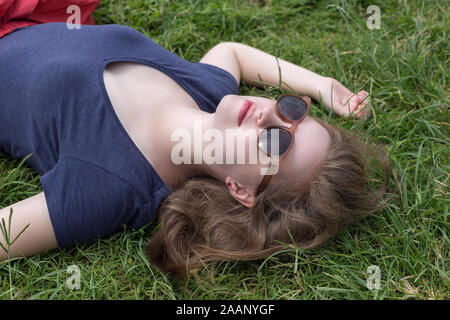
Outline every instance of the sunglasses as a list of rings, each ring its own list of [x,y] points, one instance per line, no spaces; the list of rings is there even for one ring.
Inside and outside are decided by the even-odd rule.
[[[282,121],[293,124],[289,127],[283,126],[270,126],[264,129],[258,137],[258,150],[262,152],[270,158],[279,157],[278,166],[280,165],[283,157],[290,151],[295,139],[295,131],[297,127],[304,119],[308,113],[310,108],[311,100],[309,97],[289,94],[283,94],[277,101],[275,105],[275,113]],[[273,175],[266,174],[264,177],[257,190],[257,194],[263,192],[267,187],[270,182]]]

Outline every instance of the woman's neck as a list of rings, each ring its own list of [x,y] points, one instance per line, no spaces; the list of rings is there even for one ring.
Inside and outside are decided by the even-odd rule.
[[[151,163],[165,184],[172,188],[179,186],[185,181],[195,176],[207,175],[223,181],[225,178],[222,173],[220,166],[216,164],[207,164],[203,161],[202,157],[205,145],[202,141],[204,132],[213,126],[214,115],[200,110],[196,107],[175,105],[175,106],[166,106],[163,112],[160,112],[157,117],[153,116],[149,122],[147,146],[147,150],[152,153],[151,158],[153,159]]]

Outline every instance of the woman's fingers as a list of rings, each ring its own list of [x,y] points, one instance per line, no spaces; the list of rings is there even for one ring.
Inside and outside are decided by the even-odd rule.
[[[357,97],[358,97],[357,101],[357,105],[355,106],[354,113],[356,116],[360,118],[364,116],[368,116],[369,112],[368,114],[369,109],[367,105],[369,101],[369,97],[368,99],[369,94],[367,91],[361,90],[363,91],[358,92]]]
[[[353,117],[360,118],[364,116],[368,113],[368,109],[367,105],[369,101],[369,93],[363,90],[357,93],[356,95],[351,92],[342,107],[341,115],[345,117],[351,116]]]
[[[363,90],[358,93],[358,97],[359,97],[361,101],[364,105],[368,103],[368,99],[369,93],[366,91]]]

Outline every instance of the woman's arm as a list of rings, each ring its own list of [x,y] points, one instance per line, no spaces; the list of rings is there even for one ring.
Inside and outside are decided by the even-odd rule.
[[[45,197],[43,191],[29,198],[16,203],[0,210],[0,224],[3,218],[8,231],[10,209],[12,206],[13,212],[11,221],[10,242],[14,240],[25,227],[30,224],[10,248],[10,258],[25,256],[30,256],[46,250],[53,249],[58,247],[50,219]],[[6,260],[9,257],[2,247],[8,248],[2,232],[0,232],[0,242],[2,246],[0,246],[0,261]]]
[[[292,89],[300,94],[307,95],[318,101],[322,100],[324,105],[328,109],[333,109],[336,113],[343,116],[355,115],[362,116],[366,111],[359,112],[367,105],[368,92],[362,91],[355,95],[336,80],[329,77],[325,77],[306,69],[257,49],[244,44],[232,42],[223,42],[212,48],[200,61],[201,62],[215,65],[229,71],[236,79],[239,84],[241,77],[245,82],[259,87],[263,87],[265,82],[271,85],[278,86],[280,81],[280,74],[281,72],[282,89]]]

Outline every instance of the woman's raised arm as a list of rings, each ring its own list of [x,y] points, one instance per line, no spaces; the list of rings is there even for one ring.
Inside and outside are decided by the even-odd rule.
[[[368,92],[362,91],[355,95],[335,79],[328,77],[322,76],[299,66],[247,45],[234,42],[222,42],[211,49],[200,61],[201,62],[215,65],[229,71],[236,79],[239,83],[241,78],[248,83],[259,87],[264,86],[264,83],[277,86],[280,81],[280,74],[281,72],[282,89],[292,89],[300,94],[307,95],[318,101],[322,100],[324,105],[328,109],[332,109],[338,114],[345,117],[350,115],[359,117],[366,114],[365,106],[368,104]]]

